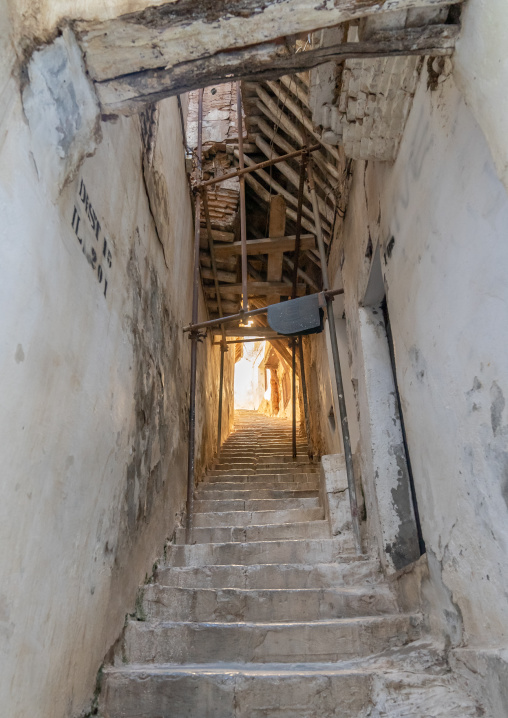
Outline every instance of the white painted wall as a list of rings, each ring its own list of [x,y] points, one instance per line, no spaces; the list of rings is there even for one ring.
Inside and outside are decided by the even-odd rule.
[[[449,636],[452,641],[491,644],[506,641],[508,622],[506,584],[508,529],[508,416],[505,404],[508,391],[508,323],[505,318],[508,301],[508,196],[497,174],[487,140],[450,76],[435,93],[427,90],[425,76],[419,87],[395,165],[357,163],[345,228],[345,262],[342,272],[351,349],[353,353],[353,377],[361,383],[364,372],[358,309],[365,292],[370,266],[367,250],[369,235],[375,247],[379,241],[394,340],[400,390],[419,505],[432,579],[427,596],[439,610],[433,614],[434,629]],[[360,430],[363,438],[369,407],[360,405]],[[372,492],[373,476],[364,476],[367,493]],[[392,236],[395,240],[390,254],[387,247]],[[363,443],[363,453],[372,449]]]
[[[508,145],[506,141],[508,134],[508,94],[506,90],[508,83],[508,3],[504,0],[467,0],[463,7],[461,36],[457,44],[454,60],[454,73],[458,86],[484,134],[491,151],[497,172],[508,190]]]
[[[176,526],[184,506],[186,486],[189,341],[181,327],[190,320],[193,223],[184,165],[180,120],[175,98],[162,104],[153,170],[159,173],[155,226],[143,180],[140,132],[137,118],[102,124],[102,142],[56,199],[54,164],[37,165],[41,150],[24,117],[19,89],[14,79],[2,82],[0,126],[0,371],[2,390],[1,431],[0,572],[0,712],[10,718],[63,718],[80,714],[90,706],[97,670],[105,655],[122,630],[125,613],[133,610],[136,590]],[[198,473],[215,450],[219,350],[208,343],[199,347],[198,438]],[[79,193],[82,180],[101,226],[97,240]],[[224,425],[226,433],[230,423],[232,362],[227,364],[228,397]],[[13,57],[2,37],[0,68],[9,68]],[[77,235],[72,223],[76,206],[81,216]],[[104,238],[111,253],[111,267],[102,254]],[[5,3],[0,8],[0,28],[6,28]],[[39,126],[44,125],[45,106],[40,105]]]

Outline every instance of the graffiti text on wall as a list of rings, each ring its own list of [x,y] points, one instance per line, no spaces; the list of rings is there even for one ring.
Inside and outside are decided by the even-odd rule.
[[[94,273],[99,283],[103,288],[103,295],[107,296],[108,285],[107,272],[112,266],[112,259],[111,246],[104,233],[93,207],[84,182],[81,179],[79,190],[79,201],[74,206],[71,224],[78,241],[81,245],[82,251]]]

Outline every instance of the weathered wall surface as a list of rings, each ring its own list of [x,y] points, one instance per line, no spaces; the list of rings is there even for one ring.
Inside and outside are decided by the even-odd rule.
[[[152,147],[136,118],[102,125],[94,156],[87,158],[55,198],[55,185],[60,179],[61,162],[48,162],[54,115],[48,114],[50,127],[43,128],[47,107],[40,101],[38,121],[28,125],[17,84],[11,79],[1,86],[0,167],[0,214],[2,218],[0,312],[2,399],[2,500],[0,504],[0,633],[2,645],[0,703],[3,713],[15,718],[31,715],[56,718],[78,715],[90,705],[98,666],[123,627],[125,613],[133,609],[136,590],[180,520],[186,492],[189,342],[181,327],[190,320],[193,226],[176,98],[161,104]],[[198,432],[198,473],[215,451],[220,351],[208,341],[199,347]],[[230,425],[232,362],[227,364],[226,434]],[[2,43],[1,68],[9,66],[8,45]],[[54,150],[63,162],[64,149],[55,143]],[[58,127],[61,138],[73,129]]]
[[[357,163],[345,227],[344,264],[342,270],[345,293],[347,325],[353,360],[353,380],[357,383],[364,466],[373,466],[368,424],[372,400],[367,387],[360,308],[367,289],[372,262],[379,246],[394,343],[397,374],[430,574],[425,594],[436,610],[432,615],[434,629],[455,644],[468,641],[469,645],[504,643],[507,637],[506,555],[508,542],[507,461],[508,324],[505,320],[508,292],[505,269],[508,259],[508,200],[484,136],[450,76],[433,92],[427,90],[425,76],[419,87],[395,165]],[[373,532],[380,513],[374,489],[374,475],[364,472],[368,517]],[[386,412],[386,422],[394,420],[396,408]],[[341,247],[335,247],[339,263]]]
[[[454,57],[454,74],[458,85],[476,119],[483,131],[492,154],[497,171],[506,188],[508,189],[508,147],[506,140],[508,133],[508,97],[506,90],[508,83],[508,63],[506,57],[506,49],[508,45],[508,4],[503,0],[468,0],[463,9],[462,16],[462,33],[457,45]]]

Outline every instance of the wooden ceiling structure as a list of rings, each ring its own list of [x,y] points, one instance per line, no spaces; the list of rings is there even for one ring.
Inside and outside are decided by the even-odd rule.
[[[75,21],[71,25],[79,43],[104,116],[137,113],[148,104],[193,90],[241,81],[246,134],[234,139],[229,132],[222,141],[204,147],[204,179],[223,174],[233,167],[250,166],[317,144],[320,148],[310,156],[294,157],[246,175],[247,263],[241,263],[238,200],[242,195],[234,181],[204,194],[201,228],[200,271],[209,319],[237,312],[248,271],[248,306],[255,308],[292,296],[321,290],[320,255],[315,244],[317,212],[328,253],[346,212],[351,173],[350,162],[340,144],[326,144],[321,127],[315,127],[309,97],[310,69],[328,62],[341,63],[350,58],[391,58],[409,55],[433,57],[452,54],[459,27],[452,22],[428,22],[426,18],[451,6],[450,0],[336,0],[332,3],[310,3],[306,0],[224,0],[204,4],[193,0],[170,0],[101,22]],[[324,46],[314,45],[311,35],[316,29],[344,27],[339,41]],[[348,26],[374,20],[375,32],[348,42]],[[302,161],[311,162],[317,196],[315,208],[302,168]],[[414,22],[401,25],[391,24],[390,18],[411,13]],[[295,238],[301,228],[302,246],[295,271]],[[255,322],[262,325],[266,320],[256,316]],[[297,284],[291,280],[297,270]]]
[[[246,167],[285,155],[317,142],[321,148],[311,154],[323,236],[328,247],[342,215],[341,207],[346,205],[349,182],[348,162],[339,149],[325,145],[313,129],[308,102],[307,77],[303,74],[261,83],[241,83],[246,126],[243,145],[243,159]],[[302,157],[298,156],[245,175],[247,220],[248,286],[249,308],[256,308],[290,297],[292,293],[299,185]],[[231,215],[229,228],[224,226],[223,217],[216,209],[218,200],[214,185],[209,190],[215,212],[209,218],[214,242],[215,274],[207,240],[206,217],[202,219],[201,275],[209,318],[218,317],[217,282],[224,314],[233,314],[241,309],[241,279],[240,264],[241,246],[237,216]],[[297,296],[321,290],[320,260],[316,245],[316,230],[310,193],[305,185],[302,201],[300,251],[298,270]],[[240,166],[238,141],[225,144],[225,153],[212,146],[211,151],[229,158],[231,169]],[[218,177],[225,169],[223,159],[214,165]],[[205,180],[215,173],[204,159]]]

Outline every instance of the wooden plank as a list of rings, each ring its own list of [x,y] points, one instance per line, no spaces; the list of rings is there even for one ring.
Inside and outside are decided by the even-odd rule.
[[[277,194],[281,194],[285,198],[287,202],[297,208],[297,199],[270,175],[270,173],[262,169],[259,170],[255,170],[255,173]],[[314,219],[312,211],[305,206],[303,209],[304,214],[312,221]],[[256,164],[246,154],[244,157],[246,164]],[[238,151],[234,151],[235,158],[237,157]],[[308,225],[303,224],[304,227],[309,228]]]
[[[212,237],[214,242],[233,242],[235,237],[234,233],[213,229],[212,230]],[[207,242],[208,238],[207,227],[200,227],[200,237]]]
[[[134,22],[128,26],[127,37],[132,37],[131,44],[120,37],[117,29],[108,34],[108,26],[116,21],[109,21],[102,30],[96,28],[87,30],[83,23],[78,23],[80,42],[86,58],[88,68],[96,82],[96,90],[104,113],[129,114],[138,113],[143,105],[202,87],[240,79],[258,81],[278,78],[283,75],[300,72],[330,61],[340,62],[353,58],[372,58],[411,55],[439,56],[452,54],[459,30],[457,25],[432,25],[421,28],[406,28],[402,30],[382,31],[366,41],[354,43],[343,43],[291,54],[284,43],[277,42],[256,44],[256,39],[251,37],[238,49],[229,44],[229,29],[222,35],[220,31],[214,31],[215,41],[210,45],[201,39],[195,43],[195,56],[179,59],[179,43],[166,54],[167,44],[163,34],[145,47],[143,38],[137,36],[136,30],[142,27]],[[219,47],[213,55],[212,47],[228,42],[228,50]],[[281,4],[302,1],[311,7],[307,0],[281,0]],[[390,6],[397,4],[405,0],[392,0]],[[280,37],[285,36],[289,31],[283,28]],[[365,0],[360,4],[364,7],[372,0]],[[358,6],[357,0],[346,0]],[[120,55],[125,61],[116,61]]]
[[[229,272],[221,270],[217,270],[217,279],[222,282],[227,282],[232,283],[236,282],[236,272]],[[201,267],[201,277],[204,279],[210,279],[214,280],[214,275],[213,270],[205,267]]]
[[[227,337],[254,337],[259,336],[265,338],[282,339],[282,337],[272,330],[261,326],[262,327],[250,327],[226,328],[225,331]],[[213,336],[221,336],[220,330],[214,329],[212,332]]]
[[[252,282],[248,282],[248,292],[249,296],[267,296],[271,293],[276,295],[276,299],[273,303],[277,303],[280,296],[290,296],[292,287],[290,283],[286,283],[282,281],[271,281],[261,282],[256,281]],[[221,295],[227,295],[232,294],[237,295],[242,293],[242,283],[220,285]],[[299,295],[305,294],[306,290],[306,284],[301,283],[297,285]],[[207,294],[211,291],[215,293],[215,287],[208,287],[204,289]]]
[[[299,174],[291,168],[287,162],[278,162],[277,167],[281,173],[286,177],[296,190],[298,190],[299,184]],[[334,212],[330,207],[328,207],[322,198],[318,197],[319,210],[325,222],[325,226],[331,228],[333,222]],[[280,156],[273,149],[266,140],[260,136],[256,138],[256,143],[260,150],[270,159],[278,158]],[[304,189],[304,198],[311,204],[311,198],[308,189]]]
[[[247,241],[247,250],[249,255],[264,254],[274,250],[278,250],[282,252],[294,251],[295,239],[295,235],[274,238],[265,238]],[[215,245],[215,253],[217,258],[232,255],[237,255],[241,253],[241,242],[235,242],[228,245]],[[314,235],[310,234],[303,234],[301,237],[301,249],[313,249],[316,245]]]
[[[386,11],[406,10],[414,8],[447,6],[451,0],[393,0],[381,2],[377,0],[335,0],[331,2],[312,3],[307,0],[242,0],[240,8],[237,0],[215,0],[212,4],[193,0],[173,0],[104,21],[76,21],[74,28],[84,52],[91,77],[100,80],[148,69],[172,66],[261,43],[267,43],[289,35],[308,32]]]

